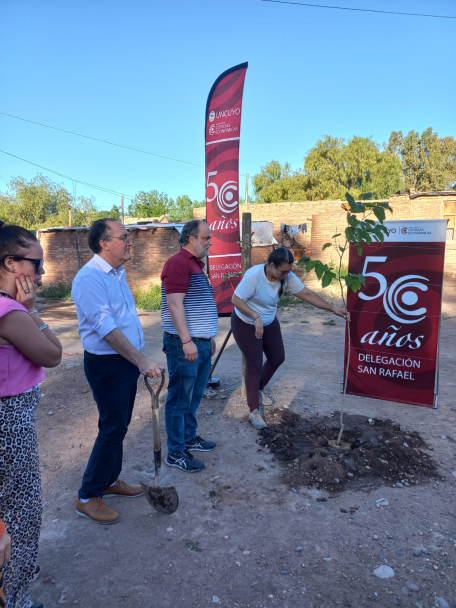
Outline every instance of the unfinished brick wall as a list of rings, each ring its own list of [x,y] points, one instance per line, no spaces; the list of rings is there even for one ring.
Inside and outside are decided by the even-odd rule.
[[[178,252],[180,247],[178,243],[179,233],[173,228],[157,228],[150,230],[130,230],[129,233],[133,240],[132,251],[132,258],[125,266],[128,283],[132,289],[141,286],[160,283],[160,275],[165,262],[173,255]],[[43,285],[52,285],[58,283],[71,284],[78,270],[92,258],[93,254],[88,245],[88,239],[89,229],[85,230],[62,230],[55,232],[40,232],[40,242],[44,251],[44,266],[46,273],[43,278]]]

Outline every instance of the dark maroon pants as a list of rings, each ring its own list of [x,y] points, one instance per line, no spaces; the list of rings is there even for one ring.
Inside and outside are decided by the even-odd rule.
[[[276,371],[285,359],[285,354],[280,325],[276,317],[270,325],[264,327],[264,333],[261,339],[255,338],[255,327],[241,320],[233,310],[231,318],[231,326],[234,337],[238,346],[245,358],[246,366],[245,383],[246,387],[247,401],[250,411],[259,410],[259,391],[264,389]],[[266,360],[263,365],[263,353],[265,354]]]

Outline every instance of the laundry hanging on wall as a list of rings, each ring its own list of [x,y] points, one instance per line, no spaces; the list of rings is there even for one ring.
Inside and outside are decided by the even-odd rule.
[[[296,238],[297,237],[299,232],[303,233],[307,233],[307,223],[305,223],[298,225],[288,225],[281,223],[280,228],[281,232],[288,233],[292,235],[292,236]]]

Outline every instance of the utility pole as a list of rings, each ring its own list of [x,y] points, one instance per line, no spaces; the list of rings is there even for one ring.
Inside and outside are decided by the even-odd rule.
[[[121,223],[124,224],[124,196],[122,193],[121,198]]]
[[[67,225],[71,226],[72,224],[72,214],[71,203],[68,203],[69,217],[69,224]]]
[[[249,179],[249,175],[247,172],[246,177],[245,194],[245,204],[248,204],[248,195]]]
[[[244,277],[246,271],[251,267],[251,213],[242,213],[242,230],[241,234],[242,244],[242,272]],[[246,368],[246,364],[244,356],[242,358],[242,380],[241,397],[246,398],[245,376]]]

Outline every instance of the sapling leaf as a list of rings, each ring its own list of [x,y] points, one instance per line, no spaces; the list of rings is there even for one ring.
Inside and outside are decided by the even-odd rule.
[[[318,279],[321,280],[322,277],[325,272],[325,264],[324,266],[321,262],[314,269]]]
[[[333,272],[329,271],[326,271],[322,279],[322,287],[325,288],[329,286],[334,278],[336,278],[336,276]]]
[[[345,195],[346,200],[347,200],[350,205],[350,206],[355,203],[355,200],[353,196],[348,192],[346,192]]]
[[[386,216],[385,211],[382,207],[376,206],[373,208],[373,212],[374,214],[380,222],[383,222],[384,221]]]
[[[338,237],[341,236],[341,233],[339,233],[332,236],[333,239]]]
[[[359,256],[361,256],[363,251],[363,250],[362,246],[358,243],[356,244]]]
[[[306,256],[304,256],[299,260],[297,261],[297,265],[299,266],[303,266],[303,265],[308,263],[310,262],[310,258]]]
[[[362,285],[365,285],[366,281],[366,280],[365,276],[362,273],[358,273],[357,275],[358,279]]]
[[[363,199],[361,200],[368,200],[372,198],[373,194],[374,193],[371,192],[363,194],[361,198]]]
[[[323,245],[322,250],[323,251],[332,246],[332,243],[327,243]]]
[[[305,272],[310,272],[311,270],[315,268],[316,265],[320,263],[318,260],[312,260],[307,264],[305,270],[307,271]]]

